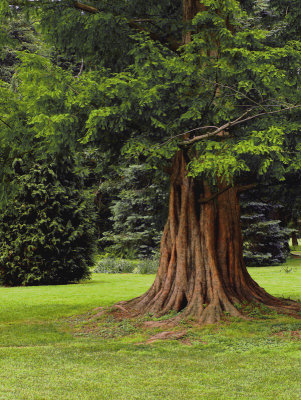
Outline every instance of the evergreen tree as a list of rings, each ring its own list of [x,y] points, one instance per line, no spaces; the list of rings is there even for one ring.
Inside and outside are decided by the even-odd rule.
[[[283,227],[280,220],[276,220],[272,218],[273,212],[275,212],[280,206],[265,203],[258,201],[251,200],[251,196],[247,196],[241,203],[242,215],[241,214],[243,239],[243,254],[245,262],[249,266],[255,266],[276,265],[285,262],[290,252],[288,242],[291,230]]]
[[[129,258],[135,257],[142,258],[150,257],[155,250],[157,250],[159,245],[167,210],[165,206],[168,194],[167,189],[167,179],[161,174],[154,177],[154,171],[147,169],[145,165],[141,164],[132,164],[126,167],[122,167],[119,171],[118,178],[114,182],[110,181],[104,182],[100,187],[100,192],[112,191],[112,183],[115,188],[115,198],[110,205],[112,226],[110,231],[104,232],[101,240],[106,246],[105,251],[117,256]]]
[[[26,173],[20,172],[15,179],[19,189],[16,196],[1,213],[0,218],[0,280],[2,284],[10,286],[23,285],[63,284],[71,282],[77,282],[90,276],[89,267],[93,265],[93,254],[95,250],[95,234],[93,224],[93,209],[80,187],[77,177],[73,174],[70,162],[66,160],[58,163],[36,164]],[[19,168],[16,162],[15,168]]]

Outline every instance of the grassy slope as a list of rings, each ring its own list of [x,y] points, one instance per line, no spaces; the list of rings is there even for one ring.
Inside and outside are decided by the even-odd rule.
[[[11,400],[28,399],[79,399],[130,400],[247,399],[301,399],[300,385],[300,347],[297,340],[292,340],[289,331],[297,330],[299,322],[287,316],[272,316],[244,322],[238,321],[205,327],[191,333],[192,345],[188,346],[179,342],[162,342],[151,345],[136,345],[145,338],[138,332],[131,336],[115,339],[74,336],[66,324],[61,322],[60,317],[80,313],[101,305],[109,305],[119,300],[133,297],[145,291],[151,284],[154,276],[95,274],[92,282],[78,285],[18,288],[0,288],[0,399]],[[280,267],[252,268],[250,272],[256,280],[270,292],[276,295],[297,298],[301,298],[301,260],[295,259],[289,262],[296,270],[286,274]],[[288,331],[280,336],[274,334],[280,331]]]

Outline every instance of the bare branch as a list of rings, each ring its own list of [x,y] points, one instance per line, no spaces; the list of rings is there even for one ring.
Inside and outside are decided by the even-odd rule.
[[[248,110],[235,120],[227,123],[216,129],[215,131],[209,132],[203,135],[197,136],[191,139],[188,139],[183,142],[183,144],[192,144],[197,141],[208,138],[214,136],[215,136],[224,131],[231,126],[235,125],[246,115],[253,110],[251,109],[249,110]]]
[[[243,117],[249,113],[252,109],[249,110],[240,116],[240,117],[233,121],[231,121],[223,125],[214,131],[206,133],[206,134],[194,137],[194,138],[186,140],[181,143],[186,144],[192,144],[198,141],[212,137],[217,135],[221,132],[229,128],[239,124],[244,123],[248,121],[259,117],[265,115],[269,115],[283,112],[297,108],[301,108],[301,105],[294,105],[296,106],[292,106],[281,109],[280,110],[268,111],[256,114],[243,119]]]
[[[158,147],[161,147],[166,144],[178,137],[183,136],[184,136],[195,131],[206,129],[213,128],[219,128],[216,126],[205,126],[203,127],[198,127],[182,133],[178,134],[174,136],[173,136],[164,142],[159,145]]]

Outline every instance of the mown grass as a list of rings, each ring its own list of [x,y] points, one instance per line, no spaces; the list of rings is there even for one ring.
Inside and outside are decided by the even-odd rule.
[[[155,276],[126,274],[122,275],[94,274],[92,281],[76,285],[16,288],[0,288],[0,399],[8,400],[73,399],[135,400],[242,399],[301,399],[300,383],[300,342],[297,335],[290,334],[300,329],[300,321],[290,317],[262,313],[257,310],[256,318],[248,321],[228,320],[218,325],[199,328],[184,323],[178,328],[188,330],[188,342],[170,341],[145,344],[145,339],[153,333],[137,329],[128,322],[118,328],[120,335],[113,338],[91,334],[79,334],[86,321],[79,320],[74,336],[74,329],[64,318],[73,315],[83,315],[93,308],[111,305],[117,301],[130,298],[144,292],[151,284]],[[292,258],[287,265],[292,271],[287,273],[282,267],[250,268],[251,275],[273,295],[301,299],[301,260]]]

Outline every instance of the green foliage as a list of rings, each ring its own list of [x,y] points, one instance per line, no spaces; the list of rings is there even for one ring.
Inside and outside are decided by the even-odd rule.
[[[301,32],[301,28],[300,21],[301,13],[300,4],[298,0],[269,0],[269,10],[270,12],[269,16],[272,20],[273,24],[273,34],[272,38],[274,41],[295,40],[300,38]]]
[[[28,122],[37,136],[46,140],[49,146],[67,144],[74,147],[80,137],[82,146],[88,144],[99,146],[103,149],[114,148],[118,151],[144,158],[154,166],[160,165],[164,159],[172,158],[183,140],[181,133],[195,128],[194,134],[202,133],[202,126],[219,126],[243,117],[245,109],[250,120],[241,124],[230,126],[224,139],[218,136],[209,137],[189,147],[190,175],[205,177],[212,180],[219,176],[229,181],[238,180],[243,174],[256,171],[256,179],[283,180],[288,172],[299,170],[301,164],[300,155],[300,125],[298,108],[276,114],[274,112],[301,102],[298,70],[301,59],[301,42],[290,38],[277,43],[270,40],[274,24],[265,26],[263,19],[253,17],[269,6],[260,3],[248,14],[240,9],[239,3],[234,0],[224,2],[209,0],[204,1],[207,9],[196,16],[190,28],[194,31],[193,41],[176,53],[152,40],[147,34],[134,34],[130,28],[129,19],[150,13],[155,17],[155,11],[161,22],[153,29],[171,27],[169,18],[164,13],[170,6],[172,10],[171,16],[177,16],[175,25],[179,31],[180,4],[165,2],[160,6],[152,1],[147,11],[144,3],[135,0],[111,4],[95,3],[101,12],[95,14],[81,13],[69,7],[49,6],[42,7],[40,14],[44,28],[52,42],[59,48],[70,48],[70,52],[88,60],[90,64],[78,78],[38,56],[22,55],[23,64],[18,73],[21,84],[19,89],[25,102]],[[112,53],[118,54],[119,59],[113,72],[107,68],[106,56],[116,60]],[[118,41],[108,40],[108,32],[119,35]],[[82,35],[74,35],[74,30]]]
[[[166,207],[168,182],[163,175],[148,169],[144,165],[138,164],[133,164],[126,167],[121,167],[115,180],[106,181],[100,185],[99,189],[104,195],[109,192],[112,198],[110,206],[112,226],[109,231],[103,233],[100,242],[101,248],[106,252],[119,257],[136,258],[147,258],[151,256],[154,250],[158,248],[167,212]]]
[[[0,279],[2,284],[10,286],[23,285],[60,284],[77,281],[90,277],[89,268],[92,265],[95,239],[93,223],[93,212],[90,203],[85,197],[71,169],[70,161],[40,165],[36,163],[28,172],[17,175],[15,179],[19,189],[17,195],[6,207],[0,217]]]
[[[285,262],[288,257],[290,252],[288,242],[291,230],[283,227],[280,220],[276,220],[273,216],[281,206],[251,200],[254,195],[246,195],[241,203],[242,216],[241,214],[244,252],[243,253],[245,262],[249,266],[256,266],[277,265]]]
[[[192,31],[193,41],[175,51],[170,51],[169,40],[180,43],[183,29],[181,1],[163,1],[121,0],[109,3],[94,0],[91,4],[99,8],[99,13],[91,14],[74,9],[71,2],[25,2],[41,24],[45,36],[55,48],[56,53],[76,61],[84,58],[84,69],[80,76],[75,77],[73,71],[61,67],[48,56],[18,52],[21,61],[12,86],[0,83],[1,126],[0,145],[1,179],[1,195],[6,194],[15,182],[12,160],[22,158],[28,170],[32,159],[39,161],[58,153],[72,154],[96,147],[106,163],[120,164],[120,157],[129,157],[137,164],[145,163],[159,169],[170,161],[179,149],[183,149],[189,160],[189,173],[194,177],[205,178],[215,184],[217,177],[235,183],[251,181],[284,181],[288,177],[301,172],[301,135],[300,108],[291,108],[301,104],[300,81],[301,43],[299,39],[299,13],[297,1],[264,0],[255,2],[228,0],[204,0],[207,9],[200,13],[185,28]],[[114,243],[134,254],[133,242],[141,238],[147,230],[137,230],[131,239],[126,233],[146,224],[133,207],[143,203],[130,183],[116,197],[111,207],[114,226],[111,237]],[[182,139],[209,132],[207,137],[190,145]],[[227,124],[227,128],[218,135],[210,135],[215,128]],[[131,23],[137,23],[146,32],[140,33],[132,29]],[[2,2],[2,9],[8,10],[8,2]],[[133,218],[124,217],[132,212]]]
[[[29,20],[19,11],[16,15],[10,14],[5,20],[5,25],[0,34],[0,57],[1,61],[0,66],[0,80],[7,82],[12,82],[13,86],[16,83],[11,80],[20,61],[18,59],[18,52],[26,52],[33,53],[38,52],[46,56],[49,52],[45,44],[41,42],[41,39],[35,28],[35,24]],[[3,36],[1,41],[1,35]]]
[[[208,138],[191,147],[189,153],[191,158],[190,173],[194,176],[203,175],[213,179],[218,175],[228,180],[238,179],[243,173],[257,171],[257,179],[274,179],[283,180],[288,171],[298,170],[300,166],[300,153],[298,149],[300,138],[300,123],[298,119],[298,109],[293,109],[285,114],[274,114],[275,107],[300,102],[300,95],[296,89],[298,84],[298,66],[300,62],[300,42],[288,42],[284,47],[272,48],[266,45],[267,32],[261,30],[243,29],[233,36],[228,29],[228,36],[221,33],[227,28],[223,25],[220,29],[221,41],[220,55],[218,59],[208,57],[207,53],[213,44],[208,42],[203,33],[196,34],[192,43],[186,46],[182,56],[174,56],[155,44],[145,36],[137,40],[137,46],[131,51],[136,59],[129,72],[103,78],[102,84],[94,83],[103,96],[99,109],[91,111],[86,124],[87,132],[82,143],[104,140],[109,133],[112,140],[117,136],[125,142],[124,152],[132,154],[146,156],[149,163],[157,165],[163,158],[171,158],[179,148],[178,144],[183,138],[177,134],[205,125],[218,126],[241,117],[246,106],[251,108],[245,117],[251,117],[249,122],[229,129],[228,137],[223,140],[217,137]],[[218,86],[219,95],[215,96]]]
[[[97,8],[99,12],[95,14],[84,13],[74,9],[71,2],[67,0],[62,0],[59,6],[52,7],[47,4],[41,7],[42,11],[40,13],[42,29],[46,37],[56,48],[60,53],[70,57],[76,56],[78,60],[84,58],[86,70],[94,70],[104,66],[115,72],[120,72],[133,62],[133,57],[130,52],[135,44],[132,35],[134,31],[132,26],[140,26],[139,20],[143,19],[143,25],[163,39],[172,34],[180,40],[181,34],[179,28],[183,25],[181,15],[181,0],[159,2],[155,0],[151,0],[146,3],[141,0],[116,0],[112,2],[94,1],[89,3]]]

